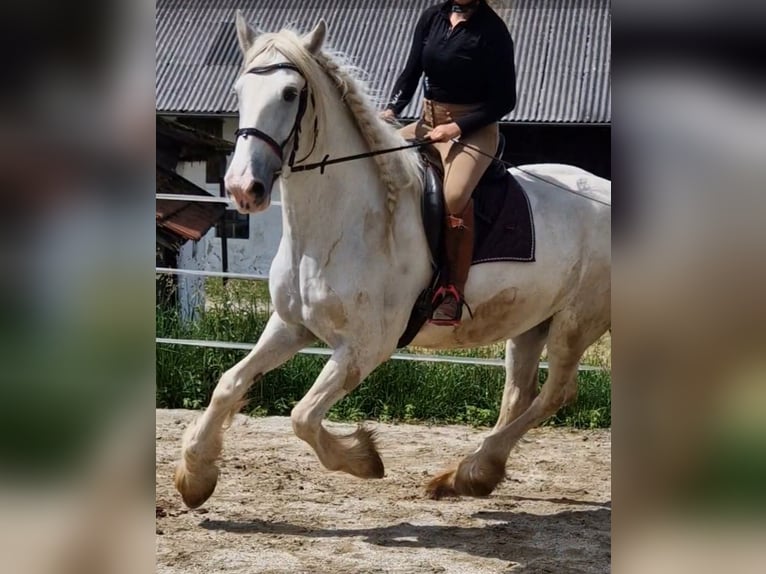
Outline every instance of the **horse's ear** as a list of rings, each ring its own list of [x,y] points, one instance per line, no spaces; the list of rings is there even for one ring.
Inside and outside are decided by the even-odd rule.
[[[303,41],[307,50],[313,54],[317,54],[321,49],[325,39],[327,31],[327,25],[324,19],[322,17],[311,32],[304,36]]]
[[[242,11],[238,9],[236,12],[236,27],[237,37],[241,51],[245,54],[253,44],[256,37],[256,31],[248,24]]]

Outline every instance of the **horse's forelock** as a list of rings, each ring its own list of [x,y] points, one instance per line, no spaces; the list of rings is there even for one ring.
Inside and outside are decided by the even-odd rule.
[[[263,58],[265,62],[257,62],[262,65],[277,59],[278,56],[282,56],[297,67],[312,86],[318,80],[317,75],[320,71],[312,55],[306,48],[300,35],[294,31],[287,28],[277,33],[263,33],[258,36],[244,58],[244,66],[249,67],[258,60]]]

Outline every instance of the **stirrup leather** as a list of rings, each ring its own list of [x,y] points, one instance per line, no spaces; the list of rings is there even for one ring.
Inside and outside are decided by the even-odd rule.
[[[455,216],[451,214],[447,214],[447,226],[453,229],[457,228],[458,229],[466,229],[467,227],[463,218]]]

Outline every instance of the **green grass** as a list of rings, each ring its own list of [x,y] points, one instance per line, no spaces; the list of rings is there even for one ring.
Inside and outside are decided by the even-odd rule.
[[[504,382],[504,370],[497,367],[389,360],[380,366],[353,392],[333,407],[328,415],[331,420],[355,421],[368,420],[468,424],[476,426],[492,426],[497,419]],[[206,281],[208,307],[193,324],[180,321],[176,313],[157,308],[157,336],[247,342],[255,343],[268,318],[267,292],[264,285],[232,280],[225,288],[218,278]],[[241,351],[157,345],[157,406],[163,408],[202,408],[207,404],[220,375],[247,353]],[[246,412],[256,415],[287,415],[312,384],[327,361],[326,357],[299,354],[280,368],[269,373],[250,390]],[[611,422],[611,392],[609,370],[580,372],[578,397],[574,404],[563,409],[545,424],[590,428],[610,427]],[[503,345],[495,345],[468,351],[447,351],[446,354],[485,357],[502,357]],[[592,353],[593,364],[608,366],[607,339]],[[540,370],[540,383],[544,382],[548,371]]]

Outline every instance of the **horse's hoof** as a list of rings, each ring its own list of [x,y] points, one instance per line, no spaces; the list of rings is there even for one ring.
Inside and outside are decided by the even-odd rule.
[[[202,505],[213,493],[217,484],[219,470],[217,466],[213,464],[209,465],[200,472],[191,473],[186,467],[185,463],[181,460],[176,467],[174,482],[176,488],[179,492],[186,506],[193,509]]]
[[[382,460],[376,451],[374,455],[369,458],[366,465],[364,478],[379,479],[383,478],[385,474],[385,469]]]
[[[455,471],[452,469],[443,472],[434,477],[428,484],[426,487],[426,496],[434,500],[438,500],[447,497],[457,497],[459,493],[455,490],[454,481]]]
[[[346,451],[347,465],[343,470],[357,477],[367,479],[379,479],[384,477],[385,471],[383,462],[377,450],[375,432],[360,425],[355,432],[343,438],[354,445]]]
[[[359,478],[366,479],[379,479],[384,477],[385,471],[384,465],[378,453],[376,452],[370,452],[363,458],[359,458],[339,469]]]
[[[505,466],[502,461],[480,460],[474,457],[467,457],[454,469],[445,471],[434,477],[426,487],[426,494],[433,499],[438,499],[446,497],[463,496],[482,497],[490,495],[498,485],[505,477]]]

